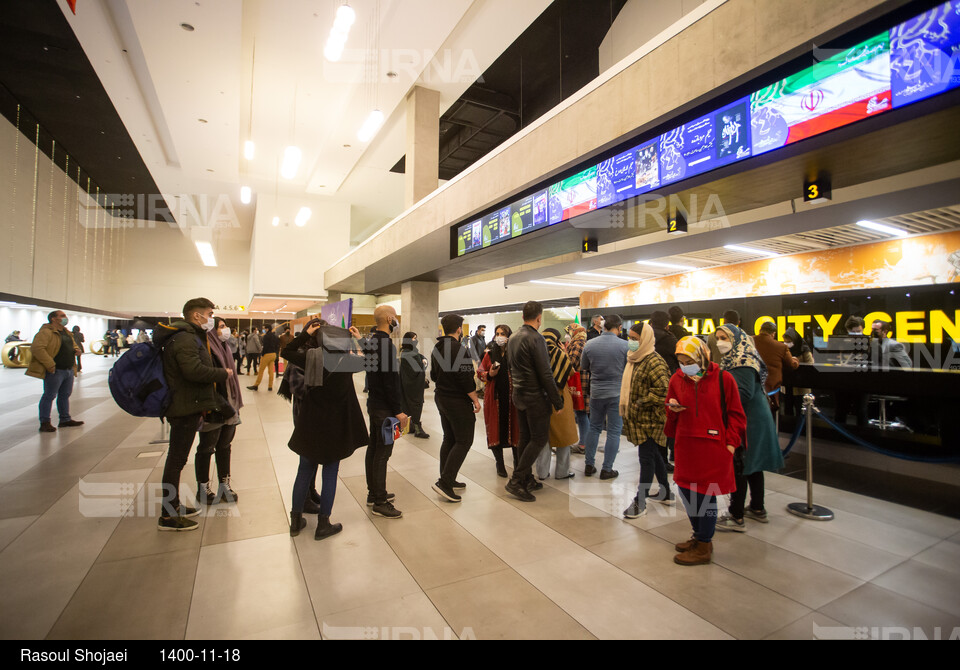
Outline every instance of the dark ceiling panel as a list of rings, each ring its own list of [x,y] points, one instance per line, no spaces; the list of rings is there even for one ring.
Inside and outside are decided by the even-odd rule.
[[[158,188],[93,68],[55,0],[0,0],[0,83],[5,90],[0,92],[0,110],[12,123],[17,124],[17,104],[21,105],[20,128],[30,140],[34,142],[36,123],[41,127],[40,149],[64,169],[64,156],[70,155],[70,177],[77,180],[76,165],[82,168],[80,183],[85,189],[87,175],[103,194],[151,195],[159,193]],[[158,207],[154,220],[164,220],[165,207]],[[147,212],[136,211],[136,218],[147,218]],[[149,202],[149,198],[135,198],[133,202]],[[55,139],[57,150],[51,151]]]

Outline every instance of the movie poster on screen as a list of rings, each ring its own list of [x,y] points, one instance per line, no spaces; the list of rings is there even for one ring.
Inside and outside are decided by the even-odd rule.
[[[635,162],[636,168],[636,174],[635,187],[638,194],[646,192],[660,187],[660,183],[659,140],[654,141],[642,146],[637,150]]]
[[[494,212],[482,218],[482,247],[485,248],[499,241],[499,231],[500,217],[499,212]]]
[[[944,4],[903,23],[890,30],[891,87],[893,107],[897,108],[960,86],[960,3],[954,2]]]
[[[752,150],[750,139],[750,125],[748,113],[749,98],[744,98],[714,113],[713,118],[714,124],[718,137],[716,148],[716,167],[747,158],[751,156]]]
[[[549,224],[548,213],[548,190],[543,190],[533,196],[533,221],[532,228],[536,229],[544,227]]]
[[[535,196],[529,196],[511,205],[509,209],[511,228],[511,237],[517,237],[533,229],[534,213],[533,214]]]
[[[590,211],[597,209],[597,167],[595,166],[551,186],[549,190],[549,223],[552,225]]]
[[[750,100],[750,113],[753,154],[757,155],[822,133],[889,110],[891,106],[890,42],[888,33],[883,33],[751,95]]]

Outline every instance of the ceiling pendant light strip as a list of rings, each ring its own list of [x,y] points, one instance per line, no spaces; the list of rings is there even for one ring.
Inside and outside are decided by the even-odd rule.
[[[344,47],[356,18],[355,11],[347,4],[343,4],[337,10],[335,20],[327,40],[324,50],[324,55],[330,62],[338,62],[342,56]]]

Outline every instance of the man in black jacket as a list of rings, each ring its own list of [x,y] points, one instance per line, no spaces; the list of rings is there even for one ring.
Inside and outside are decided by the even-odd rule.
[[[474,415],[480,411],[480,405],[476,390],[473,365],[468,351],[461,345],[463,317],[448,314],[440,322],[445,336],[440,337],[431,355],[430,377],[435,383],[435,400],[440,414],[443,436],[440,454],[440,478],[431,488],[449,502],[461,502],[461,497],[454,490],[465,488],[465,484],[456,481],[457,474],[473,443],[476,419]]]
[[[394,417],[400,421],[402,427],[409,418],[402,411],[402,402],[398,354],[390,335],[399,325],[394,308],[382,304],[375,311],[376,329],[363,344],[366,358],[366,366],[369,391],[367,401],[370,435],[365,460],[368,495],[367,504],[372,507],[372,513],[376,516],[392,519],[402,518],[402,513],[390,502],[395,496],[386,490],[387,464],[394,446],[385,444],[382,428],[386,419]]]
[[[513,399],[518,412],[520,438],[518,447],[519,459],[512,477],[506,486],[508,492],[525,502],[536,501],[529,489],[543,488],[533,477],[532,466],[549,440],[550,420],[553,408],[563,409],[563,399],[557,387],[551,368],[545,340],[538,331],[542,324],[543,307],[540,303],[532,301],[525,304],[523,310],[524,325],[508,340],[507,351],[513,388]]]
[[[198,510],[180,504],[178,492],[181,472],[186,464],[204,412],[217,409],[228,403],[218,394],[216,385],[224,383],[235,370],[215,366],[206,344],[207,333],[213,329],[215,322],[213,316],[214,304],[206,298],[196,298],[184,304],[182,321],[175,321],[169,326],[160,323],[154,330],[154,343],[163,349],[164,375],[171,394],[171,401],[166,413],[170,429],[168,452],[162,479],[164,494],[158,528],[162,531],[194,531],[198,524],[190,518],[199,514]]]
[[[273,331],[272,326],[268,324],[264,326],[265,333],[262,339],[262,346],[260,364],[258,375],[255,384],[247,387],[250,390],[257,391],[260,383],[262,382],[264,371],[268,371],[268,391],[272,391],[272,387],[275,373],[275,367],[280,349],[280,344],[279,339]]]

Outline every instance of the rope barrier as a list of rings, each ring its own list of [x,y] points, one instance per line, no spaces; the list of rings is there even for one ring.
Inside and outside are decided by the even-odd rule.
[[[814,408],[814,412],[824,421],[842,435],[856,444],[862,447],[880,454],[908,461],[930,463],[956,463],[960,462],[960,457],[956,456],[939,458],[932,458],[913,456],[884,449],[871,444],[852,434],[842,427],[838,425],[821,412],[818,408]]]
[[[801,435],[806,422],[806,413],[800,415],[800,419],[797,423],[795,430],[786,447],[781,451],[784,458],[789,455]]]

